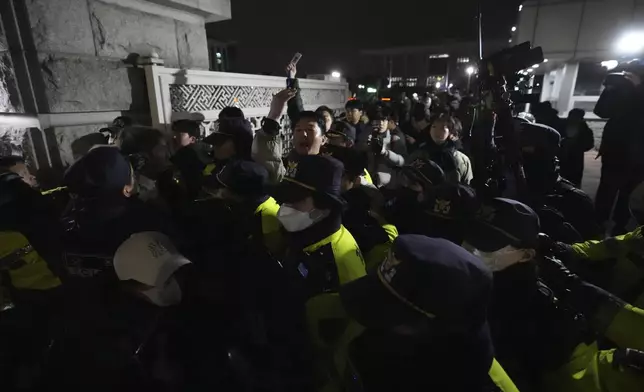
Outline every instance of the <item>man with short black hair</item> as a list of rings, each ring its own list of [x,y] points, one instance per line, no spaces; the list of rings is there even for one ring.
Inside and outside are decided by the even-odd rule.
[[[363,133],[368,133],[368,126],[362,120],[364,113],[364,107],[362,102],[358,100],[349,100],[345,105],[346,117],[346,121],[351,125],[355,127],[356,131],[356,137],[358,141],[362,137]]]
[[[254,160],[261,163],[268,169],[272,183],[279,183],[282,179],[301,157],[309,155],[317,155],[327,139],[324,137],[325,122],[324,118],[315,112],[307,111],[299,112],[297,118],[292,120],[293,132],[293,150],[284,158],[285,144],[280,134],[281,126],[279,121],[288,102],[295,97],[296,91],[292,89],[285,89],[274,96],[268,116],[264,119],[261,130],[256,131],[252,155]]]
[[[371,133],[363,133],[359,135],[358,144],[358,148],[368,153],[368,167],[367,169],[374,180],[374,184],[379,188],[385,187],[391,189],[396,185],[396,181],[395,177],[398,168],[404,165],[407,154],[406,142],[402,133],[396,129],[392,131],[388,130],[389,114],[389,108],[378,107],[368,113],[371,124]]]

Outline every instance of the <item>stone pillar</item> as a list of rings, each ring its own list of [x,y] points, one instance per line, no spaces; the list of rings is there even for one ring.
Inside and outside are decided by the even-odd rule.
[[[0,9],[5,26],[10,24],[14,30],[6,37],[11,56],[25,61],[14,61],[21,98],[27,113],[37,117],[45,134],[52,165],[63,168],[85,151],[87,146],[78,140],[104,126],[120,115],[127,115],[142,123],[150,123],[149,107],[144,71],[136,65],[138,56],[157,55],[165,61],[166,67],[204,69],[209,67],[205,22],[230,19],[230,0],[3,0]],[[2,105],[2,93],[0,88],[0,112],[7,111]],[[6,78],[0,68],[0,85]],[[2,64],[2,44],[0,40],[0,64]]]
[[[563,71],[557,103],[556,109],[559,111],[559,115],[565,117],[567,116],[573,105],[573,99],[574,91],[578,74],[579,66],[579,62],[574,62],[565,64]]]

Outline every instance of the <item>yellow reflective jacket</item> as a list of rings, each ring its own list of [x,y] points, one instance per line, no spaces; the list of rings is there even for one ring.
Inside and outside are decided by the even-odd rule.
[[[599,350],[596,343],[589,345],[581,344],[577,347],[571,357],[571,361],[559,369],[548,374],[544,378],[541,390],[545,392],[632,392],[644,390],[644,374],[630,369],[624,369],[613,364],[613,357],[616,350]]]
[[[29,290],[48,290],[60,286],[61,282],[57,276],[50,270],[46,262],[31,245],[25,236],[20,233],[12,231],[0,231],[0,272],[5,273],[9,278],[9,283],[13,289],[18,290],[28,289]]]
[[[255,215],[259,217],[260,221],[263,242],[266,247],[273,255],[278,256],[282,255],[285,250],[285,239],[282,231],[280,222],[277,218],[277,214],[280,207],[272,197],[270,197],[258,206],[255,211]]]
[[[344,226],[340,226],[339,230],[327,237],[303,249],[306,259],[302,261],[298,269],[306,268],[307,280],[314,282],[326,281],[325,287],[315,287],[313,293],[306,302],[306,317],[310,338],[315,351],[315,369],[317,389],[323,391],[343,390],[338,388],[344,383],[344,377],[350,363],[348,359],[348,345],[353,338],[361,333],[362,329],[348,318],[341,303],[337,290],[341,285],[366,275],[365,262],[354,238]],[[325,278],[312,276],[310,274],[325,274]]]
[[[644,245],[644,238],[642,234],[642,226],[629,233],[599,241],[593,240],[571,245],[577,257],[583,264],[584,260],[591,261],[616,260],[615,264],[611,269],[610,281],[603,288],[639,308],[644,308],[644,268],[641,263],[641,257],[638,252]]]

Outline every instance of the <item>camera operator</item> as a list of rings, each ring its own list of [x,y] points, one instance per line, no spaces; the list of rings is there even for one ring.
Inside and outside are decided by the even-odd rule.
[[[625,233],[629,218],[628,205],[628,197],[636,185],[643,179],[644,171],[644,163],[641,152],[644,148],[644,115],[641,109],[644,104],[644,87],[642,83],[642,76],[644,72],[642,65],[628,64],[625,72],[609,74],[605,82],[606,88],[598,101],[594,112],[600,117],[608,119],[603,132],[599,153],[602,159],[601,179],[596,197],[596,213],[598,222],[605,225],[610,219],[614,204],[612,219],[615,224],[612,230],[612,235],[617,235]]]
[[[405,139],[402,133],[395,129],[391,132],[388,128],[389,120],[389,109],[381,107],[377,107],[369,112],[368,116],[371,122],[371,133],[365,132],[359,135],[358,148],[364,151],[370,152],[368,156],[368,170],[374,180],[374,184],[379,188],[386,187],[390,189],[395,185],[395,179],[396,169],[404,165],[407,154],[407,149]]]

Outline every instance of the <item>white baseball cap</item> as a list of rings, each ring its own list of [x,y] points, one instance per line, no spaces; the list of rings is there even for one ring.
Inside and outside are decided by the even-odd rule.
[[[134,234],[120,245],[114,256],[114,266],[116,274],[121,281],[132,280],[154,287],[162,287],[179,268],[191,262],[178,252],[171,240],[164,234],[157,232],[141,232]]]

